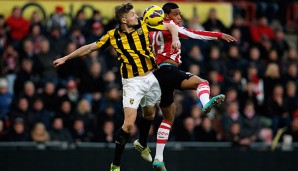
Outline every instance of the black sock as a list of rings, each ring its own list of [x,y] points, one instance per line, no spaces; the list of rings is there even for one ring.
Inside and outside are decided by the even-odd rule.
[[[115,141],[116,145],[115,153],[114,156],[113,165],[120,166],[120,162],[122,154],[125,148],[126,143],[129,137],[129,133],[125,132],[122,128],[120,128],[116,135]]]
[[[139,128],[140,134],[139,140],[140,144],[144,147],[147,147],[147,142],[149,131],[151,126],[152,120],[147,120],[142,117],[139,124]]]

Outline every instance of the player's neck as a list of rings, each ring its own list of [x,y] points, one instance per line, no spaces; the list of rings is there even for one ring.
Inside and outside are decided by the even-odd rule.
[[[132,33],[130,32],[134,31],[134,27],[132,25],[131,27],[125,24],[122,24],[121,27],[122,31],[128,33]]]

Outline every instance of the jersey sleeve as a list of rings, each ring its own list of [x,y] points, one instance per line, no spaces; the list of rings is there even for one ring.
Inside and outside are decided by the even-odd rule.
[[[222,37],[222,33],[220,32],[201,31],[193,30],[189,29],[179,26],[178,29],[179,37],[182,38],[190,38],[194,39],[209,40],[220,39]]]
[[[110,37],[108,33],[104,35],[96,42],[97,47],[103,49],[105,49],[111,45],[109,39],[110,41]]]

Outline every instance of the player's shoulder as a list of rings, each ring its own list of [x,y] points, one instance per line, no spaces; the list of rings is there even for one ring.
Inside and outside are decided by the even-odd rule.
[[[179,26],[179,24],[173,20],[164,20],[164,24],[165,23],[173,24]]]

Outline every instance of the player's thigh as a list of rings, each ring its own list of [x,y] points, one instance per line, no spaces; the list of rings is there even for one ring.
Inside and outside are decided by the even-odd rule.
[[[148,86],[144,96],[141,100],[140,104],[142,107],[149,106],[154,106],[158,103],[159,103],[161,95],[161,91],[160,86],[155,76],[153,74],[151,75],[150,75],[144,84],[147,86]]]
[[[132,108],[136,109],[138,108],[142,98],[143,98],[145,94],[143,82],[139,80],[137,79],[139,78],[131,78],[127,79],[122,79],[123,89],[123,108]]]
[[[188,75],[189,77],[188,79],[184,79],[181,84],[181,88],[184,90],[196,90],[199,84],[203,83],[201,82],[205,82],[207,81],[195,75],[185,72],[185,75]]]
[[[145,119],[149,120],[153,120],[156,112],[156,107],[154,106],[144,106],[142,109],[142,114]]]

